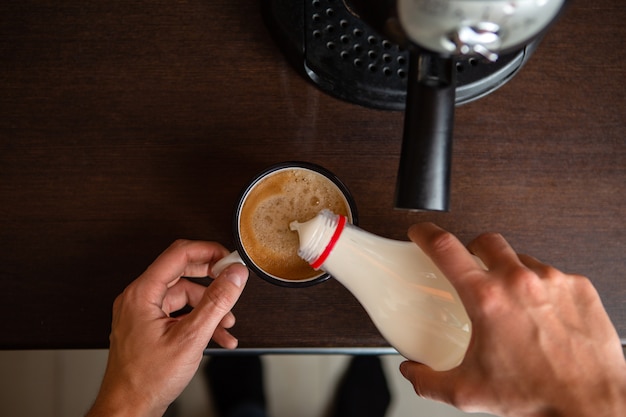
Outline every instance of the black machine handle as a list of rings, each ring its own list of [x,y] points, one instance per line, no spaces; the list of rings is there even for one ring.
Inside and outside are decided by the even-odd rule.
[[[410,54],[404,128],[396,191],[395,207],[400,209],[438,211],[449,211],[449,197],[455,101],[456,73],[454,58],[417,50],[413,50]]]

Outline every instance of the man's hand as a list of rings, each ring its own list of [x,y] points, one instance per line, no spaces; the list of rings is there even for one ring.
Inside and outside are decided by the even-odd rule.
[[[231,311],[246,283],[249,271],[242,265],[231,265],[206,288],[181,277],[210,277],[212,265],[228,253],[224,247],[216,243],[180,240],[175,242],[155,260],[141,276],[128,286],[122,294],[115,300],[108,362],[102,385],[94,406],[88,416],[111,416],[122,415],[145,416],[160,416],[187,385],[199,367],[203,352],[212,337],[222,347],[232,349],[237,346],[237,340],[226,330],[234,325],[235,319]],[[170,315],[187,305],[194,308],[189,314],[174,318]]]
[[[436,372],[422,364],[407,361],[401,365],[401,373],[412,382],[418,395],[448,403],[466,411],[483,411],[505,416],[626,416],[626,365],[618,336],[591,282],[586,277],[566,274],[529,256],[517,254],[500,234],[484,234],[469,245],[469,251],[452,235],[431,224],[419,224],[409,230],[409,237],[428,254],[456,288],[473,323],[472,339],[464,360],[457,368],[444,372]],[[484,270],[471,256],[470,251],[481,259],[489,270]]]

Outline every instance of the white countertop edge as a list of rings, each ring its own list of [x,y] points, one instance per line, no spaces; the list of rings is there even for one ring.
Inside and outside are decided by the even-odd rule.
[[[332,355],[400,355],[397,351],[390,347],[334,347],[330,348],[237,348],[233,350],[229,350],[218,348],[208,348],[204,350],[204,355],[280,355],[303,354]]]

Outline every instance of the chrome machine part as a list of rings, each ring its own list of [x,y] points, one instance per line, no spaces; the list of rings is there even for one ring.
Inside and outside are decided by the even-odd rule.
[[[500,52],[522,46],[537,36],[551,23],[561,10],[566,0],[397,0],[398,19],[407,37],[413,42],[427,50],[446,55],[480,55],[492,61],[496,60]]]

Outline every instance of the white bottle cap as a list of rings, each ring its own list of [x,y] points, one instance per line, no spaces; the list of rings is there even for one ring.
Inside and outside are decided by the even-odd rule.
[[[301,258],[308,262],[314,269],[319,269],[327,258],[346,225],[347,220],[345,216],[336,215],[330,210],[324,209],[314,218],[304,223],[300,223],[296,221],[290,222],[290,230],[298,232],[300,243],[298,254]]]

